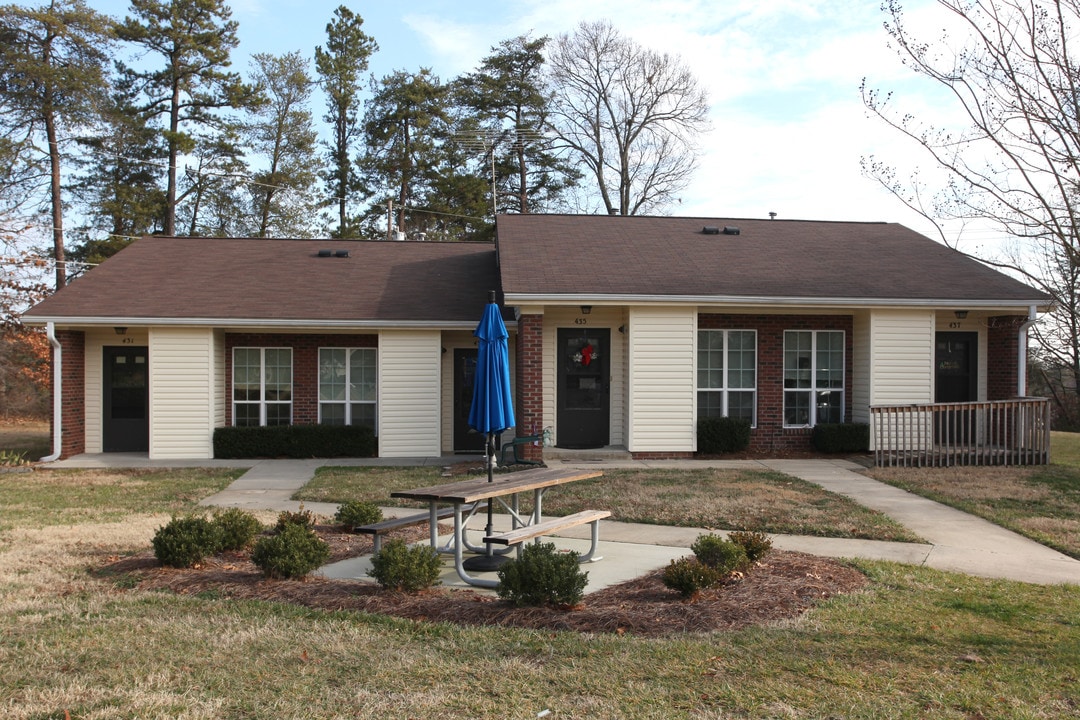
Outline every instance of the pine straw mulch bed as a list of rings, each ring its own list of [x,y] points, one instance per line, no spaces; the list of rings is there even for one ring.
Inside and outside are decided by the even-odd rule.
[[[516,608],[493,595],[462,589],[434,588],[414,595],[384,590],[372,582],[309,577],[302,580],[267,580],[241,551],[216,555],[194,569],[163,568],[149,551],[109,563],[98,574],[108,577],[124,576],[137,582],[137,589],[169,590],[184,595],[212,592],[221,597],[289,603],[324,610],[354,610],[422,621],[597,633],[614,633],[648,637],[730,630],[795,618],[826,598],[860,590],[869,582],[862,573],[835,560],[794,552],[772,551],[744,576],[686,600],[662,584],[660,571],[586,595],[581,605],[571,608]],[[371,538],[341,531],[340,527],[319,525],[315,531],[331,545],[331,562],[372,552]],[[428,536],[426,526],[397,531],[391,535],[413,542]]]

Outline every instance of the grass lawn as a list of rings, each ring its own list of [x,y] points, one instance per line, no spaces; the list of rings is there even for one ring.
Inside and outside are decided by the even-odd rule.
[[[610,510],[614,520],[643,523],[730,530],[753,530],[776,533],[916,542],[919,538],[891,519],[813,484],[773,471],[707,469],[684,470],[607,470],[602,477],[561,486],[544,496],[544,514],[563,515],[590,508]],[[445,482],[436,467],[403,468],[387,467],[321,467],[314,479],[293,497],[298,500],[334,502],[365,499],[382,505],[404,504],[389,497],[392,491]]]
[[[1055,432],[1051,436],[1051,465],[1024,468],[1004,467],[901,468],[877,468],[868,472],[870,476],[989,520],[1076,558],[1080,558],[1080,434]]]
[[[182,480],[185,490],[169,495],[170,479],[131,474],[114,492],[100,492],[101,478],[89,482],[81,473],[48,471],[5,478],[0,490],[4,512],[13,496],[19,508],[0,532],[0,716],[15,720],[145,718],[534,718],[547,709],[553,718],[1057,718],[1075,716],[1080,705],[1080,589],[979,579],[888,563],[859,563],[872,582],[865,592],[829,599],[798,620],[740,631],[659,639],[435,624],[348,612],[315,611],[285,604],[228,600],[213,593],[190,596],[135,590],[91,572],[119,557],[148,548],[153,533],[174,513],[194,509],[199,493],[213,492],[227,477]],[[38,492],[15,488],[47,481]]]
[[[0,420],[0,465],[14,465],[19,463],[14,461],[34,461],[51,453],[51,444],[48,421],[23,419],[19,420]]]

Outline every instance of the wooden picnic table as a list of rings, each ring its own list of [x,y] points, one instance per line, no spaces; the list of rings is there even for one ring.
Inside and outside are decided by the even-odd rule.
[[[437,485],[392,492],[391,497],[427,502],[429,506],[431,545],[438,550],[454,554],[456,571],[465,583],[482,587],[496,587],[498,582],[469,575],[462,564],[465,548],[479,553],[483,549],[469,545],[466,536],[466,526],[478,507],[484,507],[486,502],[498,502],[511,515],[514,528],[540,524],[542,520],[542,500],[544,492],[551,487],[602,476],[602,471],[552,468],[539,468],[497,475],[490,482],[484,477]],[[439,548],[437,526],[440,504],[454,506],[454,534],[446,547]],[[533,507],[528,515],[522,516],[518,510],[518,494],[533,492]],[[470,505],[468,511],[462,509]]]

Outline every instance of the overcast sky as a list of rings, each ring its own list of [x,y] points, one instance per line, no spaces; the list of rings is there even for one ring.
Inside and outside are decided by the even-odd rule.
[[[365,19],[364,28],[381,46],[371,60],[370,71],[380,77],[394,70],[428,67],[445,81],[470,70],[500,41],[524,33],[553,36],[570,31],[582,20],[608,19],[623,33],[651,49],[680,55],[710,92],[712,129],[701,141],[700,167],[672,215],[762,218],[772,211],[782,218],[900,222],[928,233],[924,222],[859,171],[860,158],[871,154],[910,162],[915,151],[878,120],[867,117],[858,89],[864,76],[871,87],[897,91],[905,109],[935,112],[932,88],[915,79],[890,49],[877,0],[516,0],[411,0],[399,3],[382,0],[349,5]],[[247,74],[250,53],[300,51],[310,58],[316,45],[325,43],[325,27],[340,1],[304,0],[238,0],[231,5],[241,41],[233,68]],[[911,22],[939,29],[945,20],[928,0],[913,0],[905,5]],[[121,0],[89,0],[91,7],[121,18],[129,5]],[[321,104],[313,108],[316,118],[324,114]]]

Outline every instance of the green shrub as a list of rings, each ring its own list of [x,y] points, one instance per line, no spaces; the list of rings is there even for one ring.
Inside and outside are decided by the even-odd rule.
[[[699,562],[717,571],[721,576],[725,576],[734,571],[744,568],[748,563],[747,555],[743,547],[733,542],[726,540],[715,534],[700,535],[692,545],[691,549]]]
[[[815,426],[812,433],[812,442],[816,450],[825,453],[854,453],[865,452],[869,451],[870,436],[869,425],[864,423],[822,423]]]
[[[690,597],[702,590],[716,585],[723,579],[723,575],[714,568],[704,564],[695,557],[688,557],[672,560],[662,573],[662,581],[665,586],[680,593],[683,597]]]
[[[163,565],[180,568],[192,567],[202,561],[206,556],[214,554],[220,546],[220,529],[205,517],[191,516],[181,518],[173,517],[170,522],[158,529],[152,540],[155,556]]]
[[[744,451],[749,447],[751,426],[749,421],[739,418],[717,417],[707,417],[698,419],[697,432],[698,452],[704,454],[720,454]]]
[[[729,533],[728,537],[730,541],[740,546],[744,551],[749,562],[752,563],[756,562],[770,552],[772,548],[772,540],[764,533],[756,531],[735,531]]]
[[[339,507],[334,518],[336,522],[350,528],[376,523],[382,520],[382,510],[374,503],[367,501],[354,501],[343,502]]]
[[[410,546],[401,539],[391,539],[382,545],[381,550],[372,557],[372,567],[367,574],[374,578],[383,588],[413,593],[428,588],[439,583],[439,575],[441,571],[441,562],[437,551],[428,545],[420,545]]]
[[[563,553],[558,551],[553,543],[531,543],[524,546],[519,557],[504,564],[498,571],[499,584],[496,591],[499,597],[517,606],[538,606],[542,605],[573,606],[581,602],[588,579],[588,573],[581,570],[578,552]]]
[[[212,521],[219,530],[220,537],[219,550],[240,550],[249,546],[263,529],[262,523],[251,513],[238,508],[230,508],[223,511],[215,512]]]
[[[372,457],[376,455],[377,443],[373,429],[365,425],[347,426],[319,425],[283,425],[279,426],[252,426],[215,428],[213,440],[215,458],[250,458],[273,457],[305,458],[354,457]]]
[[[304,509],[302,502],[297,511],[282,511],[279,513],[275,527],[275,532],[280,532],[290,525],[298,525],[308,529],[312,529],[316,523],[315,515],[309,510]]]
[[[328,561],[330,554],[330,546],[309,527],[299,524],[288,524],[276,534],[259,538],[252,551],[251,560],[268,578],[302,578]]]

